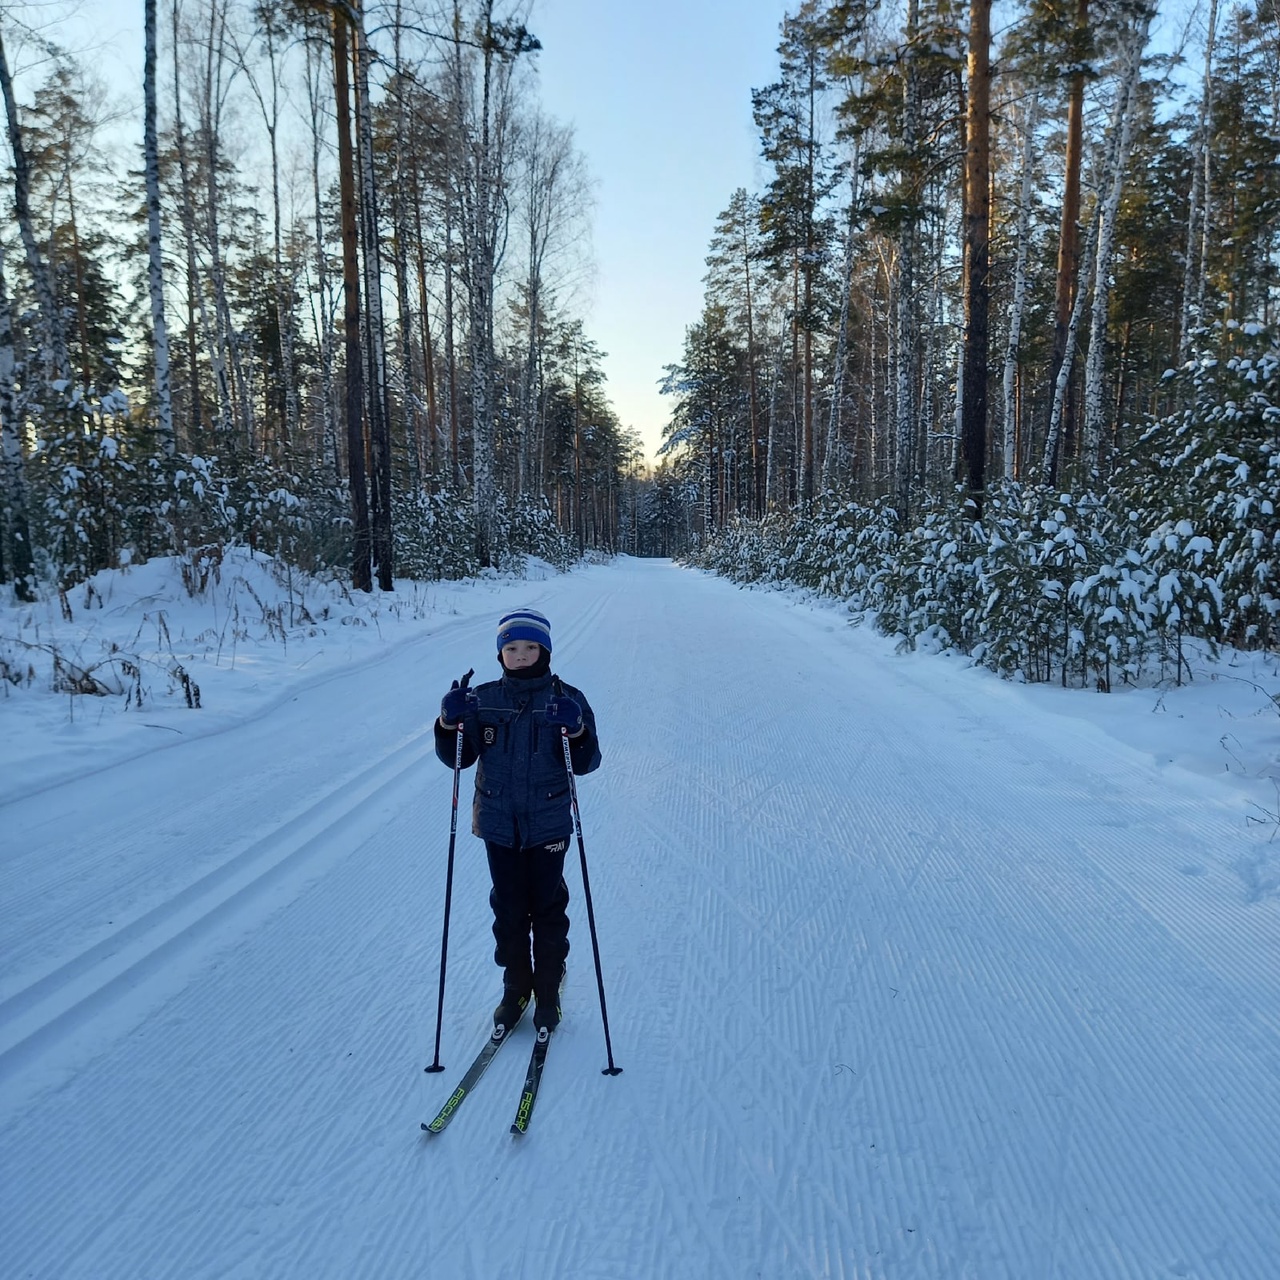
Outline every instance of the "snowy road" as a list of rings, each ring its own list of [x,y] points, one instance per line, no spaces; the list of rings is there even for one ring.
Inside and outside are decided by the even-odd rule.
[[[1273,1280],[1280,1272],[1280,928],[1275,898],[1257,900],[1238,871],[1251,838],[1203,780],[1166,770],[1080,721],[1029,716],[1019,690],[949,662],[903,659],[831,613],[654,562],[622,561],[494,596],[494,608],[341,674],[306,683],[253,720],[0,807],[0,1124],[0,1274],[49,1280],[263,1277],[616,1280],[844,1277],[866,1280]],[[443,1136],[419,1134],[485,1035],[496,992],[481,846],[460,835],[441,1075],[429,1077],[451,777],[432,756],[430,724],[444,686],[471,665],[488,675],[498,611],[530,602],[552,617],[557,670],[591,696],[606,761],[579,789],[619,1076],[609,1079],[575,855],[569,875],[574,945],[564,1007],[531,1133],[508,1136],[531,1033],[524,1027]]]

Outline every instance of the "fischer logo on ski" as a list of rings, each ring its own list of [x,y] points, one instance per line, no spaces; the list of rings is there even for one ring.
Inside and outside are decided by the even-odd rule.
[[[455,1089],[432,1121],[421,1123],[421,1130],[431,1134],[439,1134],[448,1125],[456,1111],[482,1076],[500,1047],[508,1040],[521,1018],[517,1018],[512,1028],[496,1027]]]
[[[540,1028],[531,1055],[524,1085],[516,1115],[511,1127],[511,1132],[518,1135],[526,1132],[530,1123],[545,1063],[551,1033],[545,1028]]]

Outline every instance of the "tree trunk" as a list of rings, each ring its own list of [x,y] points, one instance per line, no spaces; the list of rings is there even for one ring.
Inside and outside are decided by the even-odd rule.
[[[178,160],[181,191],[180,212],[186,246],[188,314],[188,360],[192,402],[190,431],[193,448],[199,439],[202,425],[195,315],[199,314],[201,336],[210,358],[219,410],[219,425],[224,432],[230,433],[233,423],[229,384],[220,346],[215,339],[198,273],[197,262],[193,187],[188,160],[182,110],[182,86],[179,61],[179,17],[181,0],[173,0],[171,11],[173,68],[173,93],[175,120],[175,148]]]
[[[459,414],[455,337],[456,325],[454,289],[453,238],[455,203],[451,192],[445,200],[445,239],[444,272],[445,304],[444,335],[447,388],[445,407],[448,418],[448,453],[447,464],[450,487],[465,488],[466,478],[460,455]]]
[[[494,445],[494,372],[493,317],[497,222],[501,197],[496,181],[491,118],[494,70],[495,36],[492,19],[492,0],[482,3],[481,100],[479,106],[478,134],[465,173],[462,231],[466,258],[469,313],[469,345],[472,415],[472,487],[478,557],[482,565],[493,566],[497,558],[495,514]],[[459,113],[463,105],[461,82],[461,48],[455,39]]]
[[[1102,209],[1094,264],[1089,346],[1085,364],[1083,459],[1087,473],[1099,467],[1104,413],[1104,375],[1111,264],[1117,219],[1127,166],[1143,55],[1153,11],[1147,8],[1137,19],[1127,47],[1127,62],[1123,80],[1117,91],[1116,116],[1113,125],[1114,142],[1110,174],[1110,189]]]
[[[67,191],[68,223],[71,235],[72,261],[75,280],[77,332],[80,350],[81,381],[87,395],[95,389],[92,365],[92,354],[88,335],[87,304],[84,270],[84,262],[79,239],[72,174],[69,167],[65,175]]]
[[[156,0],[145,0],[144,109],[145,178],[148,221],[148,277],[153,335],[155,389],[157,401],[157,422],[164,454],[172,459],[176,449],[170,381],[169,350],[164,302],[163,265],[161,241],[159,167],[156,122]]]
[[[294,281],[286,283],[283,263],[279,163],[279,76],[277,62],[278,19],[270,6],[262,5],[255,13],[266,52],[270,79],[269,94],[263,91],[244,51],[240,50],[240,63],[263,118],[269,145],[272,191],[273,231],[273,298],[280,357],[280,368],[283,397],[283,411],[278,428],[278,443],[286,449],[298,431],[298,400],[294,354],[293,311]],[[268,427],[270,423],[270,391],[266,396]]]
[[[751,435],[752,492],[751,515],[758,519],[766,510],[764,470],[767,465],[767,457],[760,439],[760,412],[757,370],[754,311],[750,265],[751,260],[749,234],[748,212],[751,206],[744,203],[742,231],[742,248],[747,346],[749,427]]]
[[[962,438],[970,498],[974,502],[976,518],[981,518],[985,479],[988,354],[990,179],[990,24],[991,0],[971,0],[968,63],[968,97],[965,160],[964,331]]]
[[[270,22],[267,23],[267,38],[272,81],[270,110],[267,127],[270,147],[272,183],[273,231],[273,287],[284,396],[284,417],[281,444],[287,448],[296,435],[298,422],[298,395],[295,370],[292,297],[293,293],[292,281],[286,282],[283,261],[278,145],[279,112],[274,37]]]
[[[1002,462],[1004,479],[1013,480],[1018,474],[1018,451],[1016,445],[1018,420],[1015,391],[1028,283],[1027,271],[1032,205],[1034,137],[1038,123],[1039,91],[1033,91],[1022,117],[1023,137],[1018,215],[1017,250],[1013,281],[1013,296],[1010,310],[1008,339],[1003,369]]]
[[[392,253],[397,302],[398,360],[398,381],[401,397],[401,414],[410,465],[412,491],[419,492],[424,488],[425,467],[422,399],[414,309],[410,289],[409,243],[410,235],[408,210],[412,205],[415,187],[407,154],[408,131],[405,110],[405,95],[402,89],[394,95],[394,174],[391,186]],[[405,81],[402,51],[402,6],[397,0],[393,20],[394,76],[398,86]]]
[[[2,468],[2,483],[0,487],[0,582],[12,581],[17,601],[29,602],[36,598],[30,539],[24,457],[19,430],[14,376],[15,362],[11,311],[5,282],[3,262],[4,246],[0,240],[0,464]]]
[[[414,203],[417,249],[417,272],[420,340],[423,363],[427,404],[427,430],[430,443],[430,459],[429,472],[433,489],[438,485],[442,471],[440,463],[440,430],[435,381],[435,354],[429,320],[426,265],[421,216],[421,196]]]
[[[372,592],[371,541],[364,436],[364,394],[361,343],[361,320],[354,154],[351,135],[349,70],[350,49],[345,18],[335,9],[332,14],[335,98],[342,225],[348,484],[351,496],[353,548],[352,581],[354,589]]]
[[[801,497],[803,503],[811,502],[815,498],[816,448],[814,423],[813,334],[814,325],[813,306],[814,277],[820,266],[816,260],[815,229],[817,186],[815,143],[817,84],[817,51],[809,44],[808,49],[808,124],[806,140],[804,246],[804,386]]]
[[[2,32],[0,32],[0,89],[5,105],[8,134],[13,156],[14,178],[14,199],[20,234],[41,315],[42,359],[46,383],[71,381],[70,360],[63,322],[52,279],[37,242],[30,207],[30,185],[29,166],[7,61]]]
[[[908,209],[903,216],[898,248],[896,313],[897,350],[895,422],[896,448],[894,491],[899,522],[906,527],[910,518],[917,424],[915,369],[916,329],[914,318],[916,231],[914,212]],[[919,0],[908,0],[903,71],[903,148],[907,170],[904,176],[904,201],[919,198],[913,182],[920,125],[919,84],[915,65],[918,30]]]
[[[855,222],[857,206],[857,185],[858,159],[856,147],[850,162],[850,204],[840,289],[841,303],[833,365],[831,401],[822,473],[823,490],[829,490],[832,486],[839,461],[841,419],[855,240]]]
[[[320,361],[322,442],[320,452],[326,466],[331,465],[336,476],[341,472],[333,396],[334,337],[329,308],[329,282],[320,178],[322,153],[321,118],[321,76],[318,57],[313,60],[312,46],[308,43],[306,65],[312,148],[312,181],[314,208],[314,227],[318,300],[312,300]]]
[[[1204,232],[1200,242],[1207,243],[1211,120],[1212,116],[1212,64],[1218,6],[1218,0],[1209,0],[1209,10],[1199,119],[1191,171],[1178,354],[1178,364],[1184,364],[1189,356],[1192,329],[1203,323],[1202,308],[1204,280],[1203,254],[1197,247],[1197,228],[1203,218]],[[1200,210],[1202,192],[1205,209]]]
[[[368,83],[369,51],[363,27],[363,10],[355,8],[354,50],[357,81],[355,98],[358,128],[358,167],[361,183],[361,197],[358,204],[361,221],[365,286],[365,310],[368,338],[366,356],[368,371],[367,403],[372,461],[371,477],[372,513],[371,523],[372,553],[380,590],[393,591],[393,545],[391,503],[391,457],[381,273],[378,210],[373,158],[373,139]]]
[[[226,8],[216,0],[209,8],[209,27],[202,103],[201,130],[205,146],[206,232],[214,304],[215,338],[221,367],[228,373],[228,407],[234,406],[226,426],[237,426],[242,438],[234,443],[253,451],[255,447],[254,417],[226,290],[226,270],[220,230],[220,190],[218,181],[219,133],[223,102],[222,71],[222,52],[226,34]]]
[[[1063,200],[1058,252],[1054,312],[1054,338],[1050,367],[1050,385],[1055,388],[1068,345],[1068,332],[1079,272],[1078,228],[1080,203],[1080,178],[1083,143],[1083,115],[1085,78],[1081,44],[1088,30],[1089,0],[1077,0],[1072,46],[1077,64],[1070,81],[1063,187]],[[1055,431],[1053,452],[1046,469],[1048,482],[1052,484],[1056,478],[1059,458],[1058,439]]]
[[[1041,464],[1041,477],[1044,483],[1053,485],[1057,484],[1060,452],[1059,445],[1065,413],[1079,327],[1083,311],[1084,292],[1078,292],[1068,319],[1066,348],[1053,389],[1049,418]],[[1090,224],[1084,255],[1086,262],[1092,258],[1097,235],[1098,223],[1096,217]]]

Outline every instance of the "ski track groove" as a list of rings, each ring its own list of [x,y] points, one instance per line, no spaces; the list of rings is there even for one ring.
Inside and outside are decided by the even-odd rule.
[[[54,1037],[74,1034],[86,1018],[96,1015],[113,992],[129,991],[162,968],[175,964],[211,930],[232,927],[235,916],[272,888],[281,875],[304,875],[309,861],[358,809],[392,793],[435,747],[428,733],[398,747],[355,777],[341,783],[274,831],[108,937],[0,1003],[0,1081]]]

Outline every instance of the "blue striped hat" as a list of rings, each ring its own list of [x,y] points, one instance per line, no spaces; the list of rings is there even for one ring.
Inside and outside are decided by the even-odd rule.
[[[545,616],[531,608],[522,608],[504,615],[499,622],[497,632],[497,648],[500,653],[504,645],[513,641],[524,640],[536,642],[550,654],[552,648],[549,622]]]

